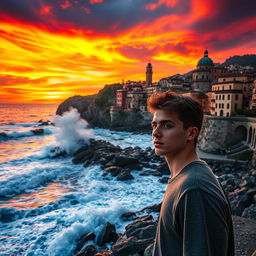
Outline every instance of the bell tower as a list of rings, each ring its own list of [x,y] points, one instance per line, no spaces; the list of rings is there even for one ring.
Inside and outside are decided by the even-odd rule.
[[[150,86],[152,83],[152,73],[153,75],[152,66],[150,62],[149,62],[146,68],[146,87]]]

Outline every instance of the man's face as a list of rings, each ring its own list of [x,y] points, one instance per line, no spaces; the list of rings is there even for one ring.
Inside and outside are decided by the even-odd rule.
[[[153,142],[155,149],[155,154],[160,155],[167,157],[173,157],[177,155],[186,148],[188,140],[189,131],[183,127],[183,122],[179,119],[177,114],[173,112],[168,112],[164,110],[157,110],[154,115],[152,122],[152,136]]]

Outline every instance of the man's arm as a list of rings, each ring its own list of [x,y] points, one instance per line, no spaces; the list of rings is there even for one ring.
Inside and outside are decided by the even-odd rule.
[[[177,207],[176,215],[175,219],[183,238],[183,255],[190,256],[227,256],[229,235],[229,212],[227,207],[223,201],[201,190],[193,190],[186,193],[181,199]]]

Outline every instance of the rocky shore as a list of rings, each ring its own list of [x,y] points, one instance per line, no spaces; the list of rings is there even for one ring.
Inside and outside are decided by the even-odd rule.
[[[106,223],[105,226],[97,237],[93,232],[87,233],[77,241],[77,246],[73,255],[82,256],[87,256],[96,255],[101,256],[106,255],[117,256],[142,255],[147,256],[151,255],[152,247],[157,225],[157,220],[154,220],[152,214],[160,212],[161,204],[149,206],[137,212],[127,212],[121,216],[122,219],[130,222],[125,228],[125,234],[117,234],[114,224]],[[206,160],[218,177],[229,198],[232,207],[235,232],[236,246],[236,256],[250,256],[255,249],[256,239],[256,191],[255,187],[256,175],[256,170],[238,162],[233,163],[213,160]],[[102,176],[111,176],[115,179],[121,182],[127,180],[134,179],[132,172],[134,170],[140,171],[140,175],[151,175],[158,176],[161,183],[168,183],[168,178],[169,170],[163,158],[156,156],[151,148],[147,148],[143,150],[138,147],[121,149],[119,146],[115,146],[105,141],[97,141],[91,138],[90,145],[84,145],[73,155],[73,164],[82,164],[86,166],[98,164],[102,167]]]

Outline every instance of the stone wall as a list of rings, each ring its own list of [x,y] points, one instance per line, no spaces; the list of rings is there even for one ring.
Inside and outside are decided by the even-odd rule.
[[[221,148],[226,148],[228,145],[239,141],[247,145],[252,149],[255,150],[256,144],[256,118],[240,117],[233,117],[213,116],[205,115],[203,125],[199,136],[198,141],[199,148],[203,151],[207,151],[209,152],[217,150]]]
[[[148,112],[135,111],[119,110],[110,110],[111,123],[110,128],[113,129],[127,131],[136,131],[147,132],[147,133],[151,131],[150,125],[152,118],[152,114]]]

